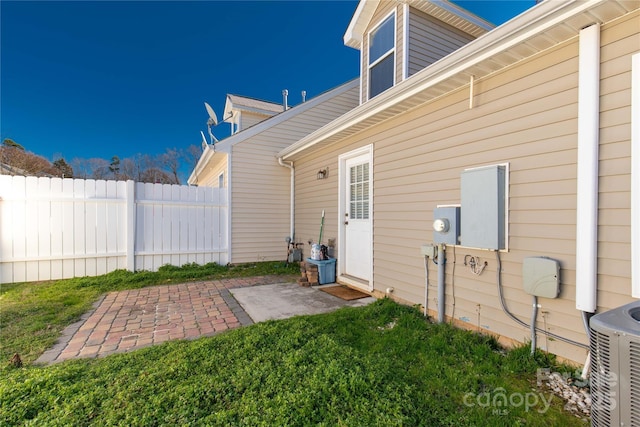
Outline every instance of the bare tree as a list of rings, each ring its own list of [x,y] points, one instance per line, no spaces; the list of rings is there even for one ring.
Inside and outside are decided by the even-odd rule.
[[[183,158],[183,154],[175,148],[167,148],[165,153],[158,155],[160,165],[168,172],[174,177],[174,183],[180,184],[180,180],[178,176],[178,173],[180,165],[180,159]]]
[[[106,160],[98,157],[94,157],[87,159],[76,157],[71,162],[76,178],[87,179],[91,178],[94,179],[105,179],[109,178],[109,162]]]
[[[183,152],[183,157],[188,167],[191,171],[195,168],[201,156],[203,151],[201,146],[197,145],[191,144]]]
[[[138,166],[134,158],[126,158],[122,160],[120,166],[120,179],[125,180],[130,180],[139,181],[139,171]]]
[[[141,182],[153,183],[170,184],[176,184],[173,176],[162,170],[155,167],[150,168],[146,169],[142,172],[142,177]]]
[[[74,158],[68,163],[60,155],[53,164],[44,158],[27,151],[20,145],[6,138],[0,148],[0,162],[11,166],[11,170],[19,171],[18,173],[26,175],[72,177],[84,179],[102,179],[131,180],[142,182],[181,184],[182,164],[193,170],[202,153],[200,146],[192,145],[184,149],[169,148],[163,153],[157,155],[139,154],[129,158],[120,159],[117,155],[112,156],[110,160],[99,158]],[[3,173],[7,173],[8,168],[3,168]]]
[[[0,162],[8,166],[6,169],[11,175],[37,176],[48,176],[55,175],[56,173],[50,162],[43,157],[27,151],[17,143],[6,144],[7,139],[0,148]]]

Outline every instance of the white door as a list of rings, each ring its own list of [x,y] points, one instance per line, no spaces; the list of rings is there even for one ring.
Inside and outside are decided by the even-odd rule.
[[[341,163],[342,171],[342,211],[343,243],[342,248],[344,252],[342,273],[346,275],[366,282],[370,286],[371,276],[372,248],[372,229],[371,224],[372,210],[371,155],[368,149],[366,153],[344,158]]]

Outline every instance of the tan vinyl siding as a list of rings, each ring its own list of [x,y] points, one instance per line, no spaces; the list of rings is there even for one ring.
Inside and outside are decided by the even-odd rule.
[[[205,168],[198,176],[198,181],[197,186],[218,187],[218,178],[221,173],[225,173],[225,185],[226,187],[227,173],[227,153],[216,152]]]
[[[409,18],[408,75],[410,76],[456,50],[475,38],[455,28],[440,21],[421,11],[414,8],[409,8]]]
[[[270,116],[243,111],[240,117],[240,131],[248,128],[269,118]]]
[[[630,218],[631,156],[630,127],[631,107],[631,55],[640,51],[640,32],[638,24],[640,12],[636,12],[603,27],[601,34],[601,92],[599,185],[598,270],[598,305],[600,310],[611,309],[628,302],[631,291],[630,279],[631,275],[630,241],[631,231]]]
[[[540,298],[539,327],[581,343],[587,343],[580,314],[575,308],[576,261],[575,257],[578,84],[578,39],[574,38],[475,83],[475,108],[469,109],[468,88],[462,88],[331,146],[310,153],[296,162],[296,219],[298,235],[306,239],[317,235],[321,210],[326,209],[325,237],[337,237],[338,228],[337,159],[340,154],[373,143],[374,199],[373,227],[374,289],[383,293],[387,287],[394,287],[394,297],[411,304],[421,304],[424,298],[424,265],[420,245],[432,241],[431,224],[435,205],[460,203],[460,173],[466,168],[509,162],[510,167],[509,204],[509,251],[501,254],[503,288],[509,310],[525,322],[531,321],[531,297],[522,290],[522,260],[529,256],[548,256],[561,263],[561,296],[556,299]],[[639,13],[635,13],[602,26],[601,140],[599,217],[598,304],[601,311],[630,302],[630,79],[631,56],[640,45]],[[477,328],[523,342],[529,340],[529,331],[509,319],[501,309],[497,293],[495,253],[450,246],[447,250],[446,279],[446,314],[473,329]],[[586,357],[586,350],[538,334],[539,347],[579,363]],[[489,265],[479,277],[463,266],[465,255],[478,256]],[[437,308],[436,266],[430,262],[429,309]],[[319,166],[330,166],[329,179],[317,181],[314,176]]]
[[[285,239],[290,233],[290,170],[277,164],[276,153],[337,117],[358,105],[358,88],[356,87],[295,116],[290,119],[273,126],[251,138],[233,146],[232,163],[232,211],[231,215],[232,227],[232,263],[263,261],[284,260],[286,246]],[[306,236],[298,235],[297,241],[305,242]]]

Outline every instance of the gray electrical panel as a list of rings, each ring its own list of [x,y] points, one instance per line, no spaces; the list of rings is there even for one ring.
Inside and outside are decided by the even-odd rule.
[[[542,257],[528,257],[523,259],[522,270],[523,284],[524,290],[528,293],[539,297],[556,298],[559,294],[559,280],[560,266],[558,261],[550,258]]]
[[[497,250],[506,248],[505,224],[506,220],[505,202],[506,186],[506,169],[504,165],[491,166],[464,170],[461,175],[461,226],[460,241],[462,246],[484,249]]]

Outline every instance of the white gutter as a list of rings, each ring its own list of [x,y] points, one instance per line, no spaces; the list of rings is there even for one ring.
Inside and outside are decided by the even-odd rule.
[[[632,279],[632,297],[636,298],[640,298],[640,53],[637,53],[632,56],[632,78],[631,111],[631,218],[631,253],[632,271],[631,275]]]
[[[584,312],[594,313],[597,308],[597,301],[598,199],[599,126],[600,104],[600,24],[594,24],[580,31],[579,42],[578,122],[577,188],[576,252],[576,308]]]
[[[294,241],[295,235],[295,170],[293,162],[285,163],[281,157],[278,157],[278,162],[281,166],[286,167],[290,169],[290,235],[291,241],[295,243]]]
[[[606,0],[567,1],[566,2],[544,1],[528,11],[487,33],[393,87],[349,112],[278,153],[279,157],[286,159],[311,147],[322,140],[333,136],[422,92],[437,84],[457,75],[482,62],[489,59],[510,48],[515,46],[560,24],[579,13],[588,10],[597,5],[606,2]]]

